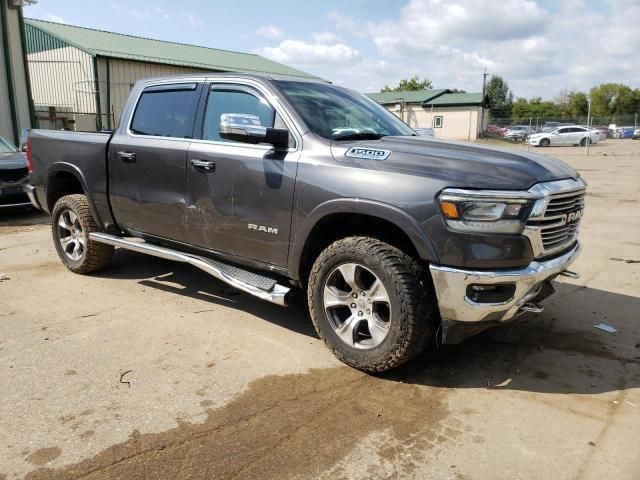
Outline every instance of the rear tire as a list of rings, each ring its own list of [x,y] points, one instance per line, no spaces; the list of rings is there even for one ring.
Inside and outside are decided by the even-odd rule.
[[[89,237],[89,233],[100,231],[94,220],[86,197],[80,193],[61,197],[56,203],[52,212],[52,231],[54,243],[59,257],[65,266],[74,273],[85,274],[93,272],[103,268],[109,264],[113,255],[114,247],[93,241]]]
[[[546,138],[540,140],[539,145],[542,147],[549,147],[550,145],[550,140]]]
[[[581,147],[585,147],[586,145],[587,140],[588,139],[585,138],[581,139],[580,144]]]
[[[395,368],[421,353],[430,342],[435,342],[439,319],[434,288],[425,265],[392,245],[371,237],[347,237],[333,243],[318,256],[310,274],[307,292],[310,313],[316,330],[320,337],[340,360],[350,366],[368,372],[381,372]]]

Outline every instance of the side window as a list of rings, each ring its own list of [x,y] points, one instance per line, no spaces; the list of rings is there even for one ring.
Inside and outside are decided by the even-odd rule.
[[[562,129],[560,129],[556,132],[559,134],[563,134],[568,133],[568,129],[564,128]]]
[[[213,87],[208,96],[203,125],[202,139],[209,140],[231,142],[231,140],[223,139],[219,136],[219,132],[221,115],[226,114],[249,114],[258,117],[262,126],[267,127],[273,127],[276,122],[276,112],[265,100],[261,98],[257,92],[255,94],[248,90],[230,88]]]
[[[442,128],[443,126],[443,116],[435,116],[433,120],[433,127],[436,128]]]
[[[187,85],[168,85],[146,88],[140,97],[134,113],[131,128],[132,133],[140,135],[158,136],[180,138],[192,138],[195,110],[197,103],[196,84]]]

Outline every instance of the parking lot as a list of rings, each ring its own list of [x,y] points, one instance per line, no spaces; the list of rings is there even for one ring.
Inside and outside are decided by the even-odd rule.
[[[608,140],[593,146],[588,158],[581,147],[561,147],[531,150],[563,159],[579,170],[589,185],[581,235],[584,250],[573,267],[582,278],[560,280],[542,315],[526,315],[513,324],[484,333],[459,345],[441,347],[398,370],[376,378],[341,365],[317,338],[300,295],[287,310],[240,293],[189,266],[119,250],[111,267],[91,276],[74,275],[61,266],[52,244],[47,217],[37,213],[0,212],[0,479],[28,478],[41,479],[311,478],[562,479],[640,479],[640,159],[640,141]],[[616,327],[617,334],[593,328],[600,321]]]

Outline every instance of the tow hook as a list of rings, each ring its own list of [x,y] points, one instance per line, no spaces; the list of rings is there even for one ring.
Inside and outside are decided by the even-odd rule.
[[[580,278],[580,274],[579,273],[568,270],[565,270],[561,272],[560,275],[568,277],[574,279],[578,279]]]
[[[530,303],[532,302],[523,304],[520,310],[526,312],[535,313],[539,313],[543,312],[544,308],[544,306],[540,304],[536,303]]]

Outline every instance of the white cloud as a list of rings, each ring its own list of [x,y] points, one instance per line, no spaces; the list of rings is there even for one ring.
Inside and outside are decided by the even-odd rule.
[[[49,13],[46,14],[46,19],[49,21],[59,23],[66,23],[66,22],[63,17],[59,16]]]
[[[198,18],[195,14],[187,12],[183,12],[182,15],[188,22],[191,26],[196,27],[201,27],[205,26],[205,22]]]
[[[168,13],[163,9],[157,6],[154,6],[153,9],[152,9],[155,14],[166,20],[168,20],[170,17]]]
[[[329,11],[328,16],[329,20],[332,21],[336,29],[346,31],[352,35],[359,38],[363,38],[367,37],[367,23],[361,21],[357,22],[353,19],[342,14],[336,11]]]
[[[312,33],[312,38],[315,43],[326,44],[330,44],[343,43],[343,41],[340,37],[335,34],[331,32],[325,32],[320,32]]]
[[[150,18],[149,12],[145,11],[142,11],[134,9],[130,9],[129,11],[130,15],[137,19],[138,20],[146,20]]]
[[[295,65],[342,65],[352,63],[361,59],[361,55],[358,50],[342,43],[329,44],[315,43],[308,43],[303,41],[291,39],[285,39],[276,47],[265,47],[259,50],[260,54],[279,62]]]
[[[260,36],[271,39],[278,39],[284,37],[284,32],[277,26],[270,25],[268,26],[264,26],[259,28],[256,32]]]

